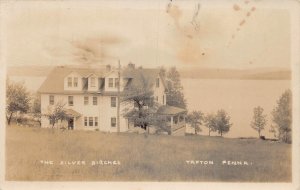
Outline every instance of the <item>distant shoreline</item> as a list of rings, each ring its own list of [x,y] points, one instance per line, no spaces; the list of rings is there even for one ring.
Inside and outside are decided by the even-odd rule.
[[[232,69],[223,69],[201,68],[185,69],[177,68],[180,74],[182,79],[217,79],[240,80],[291,80],[291,71],[286,69],[275,68],[253,69],[244,70]],[[54,67],[52,66],[16,66],[12,67],[7,67],[7,76],[22,76],[39,77],[43,77],[48,75]]]

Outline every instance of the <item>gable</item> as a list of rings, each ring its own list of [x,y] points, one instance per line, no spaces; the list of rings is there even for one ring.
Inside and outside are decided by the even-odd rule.
[[[98,78],[98,76],[96,74],[92,73],[89,74],[84,77],[87,78],[94,77]]]
[[[79,73],[75,71],[71,71],[65,78],[70,77],[76,77],[81,78],[82,77]]]
[[[112,70],[114,71],[111,71],[105,74],[104,77],[107,78],[117,78],[118,76],[118,71],[116,70]]]

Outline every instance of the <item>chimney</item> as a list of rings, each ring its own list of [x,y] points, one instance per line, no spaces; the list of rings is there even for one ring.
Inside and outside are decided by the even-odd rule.
[[[111,65],[107,64],[109,65],[106,65],[106,70],[107,72],[111,71]]]
[[[135,64],[134,64],[130,62],[129,61],[128,68],[131,69],[135,69]]]

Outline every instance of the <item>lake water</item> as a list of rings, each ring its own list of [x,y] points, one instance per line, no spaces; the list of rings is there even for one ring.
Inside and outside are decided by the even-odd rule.
[[[267,114],[268,123],[265,130],[261,133],[267,137],[273,137],[273,135],[268,132],[272,119],[270,114],[276,104],[276,102],[280,96],[286,89],[290,88],[291,82],[290,80],[233,80],[211,79],[182,79],[182,84],[184,88],[184,93],[187,100],[188,108],[189,111],[195,110],[199,110],[206,114],[206,113],[215,112],[219,109],[225,109],[231,117],[231,121],[233,125],[229,132],[224,136],[229,137],[246,137],[257,136],[257,132],[251,128],[250,124],[253,114],[253,107],[260,106],[264,108],[264,113]],[[23,81],[30,91],[36,91],[45,79],[45,77],[34,77],[12,76],[10,80],[17,81]],[[207,135],[208,133],[206,127],[202,126],[202,130],[201,134]]]
[[[24,84],[27,88],[28,90],[32,92],[36,92],[42,84],[45,81],[46,77],[39,77],[23,76],[10,76],[9,79],[13,81],[18,82],[24,83]]]
[[[276,102],[284,91],[290,88],[291,84],[291,80],[233,80],[211,79],[182,79],[182,84],[184,88],[185,98],[186,96],[189,111],[195,110],[199,110],[205,113],[215,112],[219,109],[225,109],[231,117],[231,121],[233,125],[226,137],[245,137],[258,136],[257,132],[251,128],[250,124],[253,116],[253,107],[260,106],[264,108],[264,113],[267,114],[268,123],[261,135],[268,137],[273,137],[273,134],[269,133],[269,130],[272,118],[270,113],[276,105]],[[202,130],[201,134],[208,134],[206,127],[202,126]]]

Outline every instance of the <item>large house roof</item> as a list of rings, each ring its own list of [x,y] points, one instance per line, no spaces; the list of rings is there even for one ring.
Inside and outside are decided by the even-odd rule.
[[[50,73],[39,89],[38,92],[43,93],[63,93],[64,91],[64,78],[72,72],[78,73],[79,75],[83,77],[88,76],[88,75],[93,73],[97,75],[97,76],[101,76],[104,74],[102,70],[93,69],[81,68],[61,67],[55,67]]]
[[[138,86],[142,84],[143,78],[149,81],[150,85],[150,86],[155,84],[155,81],[158,76],[160,76],[160,70],[158,69],[145,69],[140,68],[136,69],[124,69],[122,72],[122,77],[125,78],[131,78],[133,79],[131,85],[135,85]],[[164,79],[162,77],[162,84],[166,87]]]
[[[49,93],[76,94],[80,94],[85,93],[87,92],[83,90],[79,91],[65,91],[64,88],[64,78],[72,72],[77,73],[83,78],[85,78],[90,75],[94,74],[100,78],[104,78],[109,72],[105,69],[85,68],[81,68],[63,67],[59,66],[61,67],[55,67],[50,73],[47,77],[46,79],[39,89],[38,92],[43,93]],[[131,78],[133,83],[137,83],[144,77],[148,80],[153,84],[155,83],[155,79],[159,76],[159,69],[133,69],[125,68],[127,69],[123,69],[121,73],[121,77],[126,78]],[[162,79],[163,80],[162,82],[164,86],[165,84],[164,79]]]

